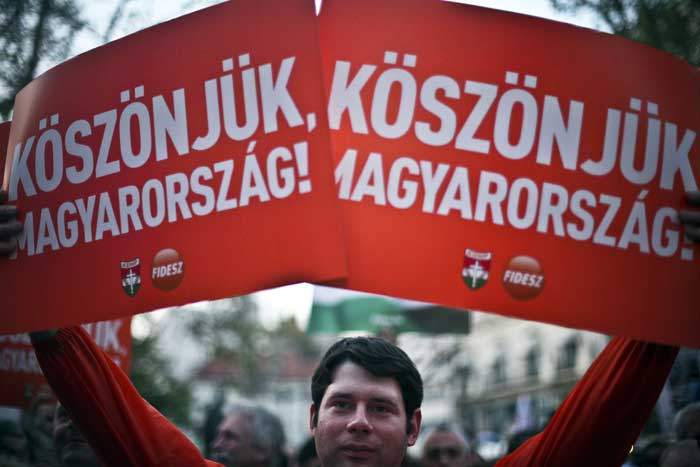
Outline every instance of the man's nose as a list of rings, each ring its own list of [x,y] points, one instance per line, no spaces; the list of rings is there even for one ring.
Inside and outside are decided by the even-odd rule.
[[[367,410],[365,406],[358,403],[352,417],[347,426],[347,429],[352,432],[363,432],[368,433],[372,431],[372,426],[367,415]]]

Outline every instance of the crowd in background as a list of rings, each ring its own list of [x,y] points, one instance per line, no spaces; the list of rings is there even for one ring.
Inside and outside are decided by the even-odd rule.
[[[29,406],[19,417],[0,419],[0,467],[99,467],[101,464],[86,441],[72,422],[66,411],[49,392],[41,392],[33,398]]]
[[[227,467],[320,467],[313,438],[309,438],[294,450],[287,446],[285,433],[278,417],[262,407],[250,405],[236,405],[224,408],[219,404],[216,410],[209,411],[201,433],[206,455]],[[0,419],[0,467],[96,467],[101,465],[91,448],[72,423],[67,413],[49,392],[37,394],[19,417]],[[673,436],[654,436],[642,438],[631,452],[625,467],[700,467],[700,400],[689,404],[675,415]],[[446,422],[428,430],[422,436],[420,456],[414,458],[408,454],[403,465],[426,467],[481,467],[495,465],[498,459],[485,460],[478,454],[474,442],[466,437],[461,426]],[[510,435],[507,452],[511,452],[537,434],[538,430],[529,429]],[[215,423],[215,429],[205,429]]]

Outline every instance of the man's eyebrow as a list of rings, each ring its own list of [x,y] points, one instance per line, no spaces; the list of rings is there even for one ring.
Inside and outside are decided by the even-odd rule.
[[[391,399],[385,398],[371,398],[370,401],[374,403],[385,404],[390,405],[395,407],[399,407],[398,406],[397,402]]]
[[[371,403],[378,404],[383,404],[398,408],[399,406],[398,402],[392,399],[383,397],[374,397],[369,399]],[[350,400],[354,399],[354,397],[351,393],[343,392],[330,393],[327,400],[335,400],[339,399]]]

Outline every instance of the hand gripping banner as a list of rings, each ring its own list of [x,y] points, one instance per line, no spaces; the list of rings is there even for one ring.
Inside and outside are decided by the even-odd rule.
[[[10,333],[124,316],[156,308],[212,298],[235,295],[299,281],[322,281],[345,276],[345,260],[332,181],[316,22],[313,2],[302,0],[249,0],[224,3],[146,30],[77,57],[45,73],[22,90],[16,99],[3,188],[9,192],[10,202],[19,206],[25,228],[16,259],[0,262],[0,293],[3,297],[0,333]]]
[[[349,288],[669,343],[700,346],[700,318],[695,301],[700,275],[700,251],[685,243],[676,218],[686,190],[697,190],[700,122],[700,72],[670,55],[627,40],[563,24],[498,11],[430,0],[327,0],[320,15],[321,38],[336,183],[344,215],[349,263]]]

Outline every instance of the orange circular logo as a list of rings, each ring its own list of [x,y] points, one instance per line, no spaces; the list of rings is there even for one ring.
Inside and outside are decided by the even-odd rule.
[[[173,249],[163,249],[156,254],[153,260],[151,272],[151,278],[155,287],[162,290],[169,291],[178,287],[184,278],[184,261],[179,253]]]
[[[543,290],[545,283],[545,275],[538,261],[532,257],[524,256],[517,256],[510,260],[503,274],[502,280],[504,287],[512,297],[521,300],[526,300],[531,299],[539,295]]]

